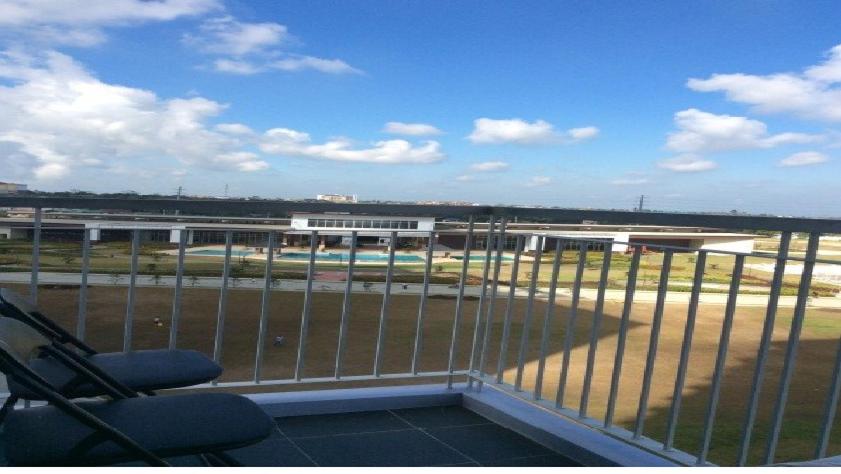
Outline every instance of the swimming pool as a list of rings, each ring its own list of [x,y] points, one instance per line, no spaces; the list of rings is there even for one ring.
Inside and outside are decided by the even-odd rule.
[[[327,261],[347,262],[349,258],[349,253],[343,253],[320,252],[316,254],[316,260]],[[388,262],[388,254],[375,254],[359,253],[354,256],[357,262]],[[280,256],[281,259],[295,260],[309,260],[310,256],[310,252],[283,252]],[[405,255],[395,254],[394,258],[395,262],[406,263],[417,263],[424,262],[424,259],[416,255]]]

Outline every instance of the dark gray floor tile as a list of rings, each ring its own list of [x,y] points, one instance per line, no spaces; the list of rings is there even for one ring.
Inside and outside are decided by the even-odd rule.
[[[469,457],[483,464],[503,459],[555,454],[546,448],[512,431],[497,425],[490,424],[460,427],[431,429],[427,430],[430,434]]]
[[[313,462],[307,457],[287,439],[283,438],[279,433],[276,434],[265,440],[257,444],[234,450],[226,451],[226,454],[230,456],[245,467],[264,467],[268,466],[291,467],[314,466]]]
[[[406,429],[412,428],[410,426],[387,411],[370,411],[366,412],[347,413],[323,415],[300,416],[277,418],[276,422],[284,434],[290,438],[295,438],[317,436],[326,436],[340,434],[362,433]]]
[[[204,467],[205,465],[203,461],[197,456],[181,456],[177,457],[164,458],[165,462],[174,467]],[[142,461],[131,461],[129,462],[119,463],[111,465],[113,467],[148,467],[149,465]]]
[[[554,455],[537,456],[522,458],[504,459],[485,463],[485,466],[504,467],[576,467],[581,465],[561,455],[553,454]]]
[[[434,428],[449,427],[482,424],[488,424],[492,422],[475,413],[460,406],[444,406],[442,407],[427,407],[392,410],[396,415],[413,425],[422,428]]]
[[[418,430],[372,433],[299,439],[295,441],[301,448],[321,466],[398,466],[405,467],[465,463],[471,461]]]

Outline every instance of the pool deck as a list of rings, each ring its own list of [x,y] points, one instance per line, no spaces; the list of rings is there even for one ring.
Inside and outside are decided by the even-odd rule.
[[[399,250],[394,255],[398,257],[393,263],[397,266],[425,265],[426,260],[426,250]],[[375,266],[379,267],[387,265],[387,253],[382,251],[375,251],[357,250],[356,256],[375,255],[382,258],[382,260],[364,260],[357,258],[353,264],[357,266]],[[221,258],[225,255],[210,255],[197,253],[203,251],[225,251],[225,245],[210,245],[190,248],[185,252],[187,257],[197,257]],[[242,246],[234,245],[232,249],[232,258],[244,258],[256,261],[266,261],[266,253],[257,253],[255,249],[249,255],[237,255],[238,253],[247,252],[255,247]],[[347,254],[350,249],[340,248],[326,249],[317,253],[315,262],[319,264],[333,264],[346,265],[348,260],[322,259],[317,258],[319,253]],[[281,252],[281,257],[279,261],[286,263],[295,263],[308,264],[308,259],[283,259],[283,253],[302,253],[309,254],[309,247],[284,247]],[[432,264],[455,263],[461,263],[462,259],[460,254],[453,256],[443,256],[444,251],[434,251]],[[471,255],[470,264],[482,264],[484,260],[484,253],[479,259]],[[399,261],[399,255],[417,257],[418,261]],[[178,254],[178,250],[167,250],[158,252],[165,255],[175,256]],[[531,257],[522,254],[521,261],[525,262],[532,261]],[[504,256],[503,261],[510,262],[512,257]]]

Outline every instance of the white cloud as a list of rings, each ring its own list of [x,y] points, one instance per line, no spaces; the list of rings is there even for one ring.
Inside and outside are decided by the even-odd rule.
[[[227,55],[238,57],[264,51],[268,48],[274,47],[282,43],[288,36],[287,28],[283,25],[271,22],[257,23],[240,22],[229,16],[207,20],[200,25],[198,34],[185,34],[182,39],[186,44],[197,47],[201,51],[212,54]]]
[[[792,167],[813,165],[828,162],[830,157],[822,153],[813,151],[806,151],[793,154],[783,159],[779,163],[779,165],[785,167]]]
[[[226,105],[199,96],[165,99],[147,90],[111,84],[101,81],[70,57],[54,51],[35,56],[18,51],[0,52],[0,137],[0,160],[7,175],[39,181],[73,179],[73,174],[95,167],[99,172],[151,177],[196,168],[226,171],[256,172],[270,168],[262,153],[315,158],[338,161],[377,163],[432,163],[445,158],[439,143],[434,141],[411,143],[405,140],[380,141],[364,147],[354,146],[348,139],[333,139],[323,143],[313,143],[307,133],[277,127],[260,134],[243,123],[211,123],[225,111]]]
[[[251,75],[274,70],[293,72],[310,70],[330,74],[363,74],[361,70],[353,67],[343,60],[334,58],[323,58],[307,55],[293,54],[283,50],[293,40],[286,26],[272,22],[249,23],[240,21],[230,16],[224,16],[204,21],[199,27],[198,32],[184,34],[181,40],[184,44],[206,54],[217,56],[212,63],[212,69],[218,72],[240,75]]]
[[[657,164],[661,168],[676,172],[698,172],[711,170],[717,168],[718,165],[713,161],[695,155],[687,154],[671,158],[662,160]]]
[[[309,56],[304,56],[294,55],[267,64],[268,68],[292,72],[311,70],[331,74],[363,74],[362,71],[351,66],[344,61],[339,59],[328,59]]]
[[[552,178],[547,176],[533,176],[526,184],[526,186],[531,187],[539,187],[548,185],[552,183]]]
[[[475,163],[470,165],[470,169],[474,171],[483,172],[487,172],[498,171],[506,169],[511,166],[506,162],[500,161],[489,161],[485,162]]]
[[[287,156],[303,157],[336,161],[373,163],[382,164],[406,164],[411,163],[418,164],[431,163],[445,159],[445,155],[441,152],[439,143],[434,141],[427,141],[416,146],[405,140],[390,140],[374,142],[369,148],[353,148],[353,143],[346,139],[334,139],[321,144],[313,144],[309,134],[303,132],[282,128],[276,128],[266,131],[261,140],[260,149],[266,153]]]
[[[221,7],[219,0],[63,0],[59,1],[41,0],[1,0],[0,5],[0,25],[18,26],[40,24],[81,25],[105,25],[139,21],[167,21],[184,16],[198,15]]]
[[[599,133],[599,128],[592,126],[587,127],[574,128],[567,131],[568,136],[573,140],[577,141],[584,140],[596,137]]]
[[[466,175],[462,175],[455,177],[456,181],[463,182],[469,182],[476,181],[477,177],[475,175],[465,174]]]
[[[472,143],[481,144],[516,143],[521,144],[539,144],[575,142],[595,137],[599,130],[595,127],[585,127],[575,128],[562,132],[557,131],[552,124],[542,120],[530,122],[517,118],[509,119],[501,119],[479,118],[474,121],[474,131],[467,137]]]
[[[766,125],[762,122],[738,116],[718,115],[694,109],[688,109],[675,113],[674,120],[678,130],[668,134],[666,148],[679,153],[704,153],[734,150],[770,148],[781,145],[809,143],[821,140],[822,136],[799,133],[784,133],[773,135],[768,134]]]
[[[98,28],[85,27],[77,28],[64,26],[42,25],[34,25],[29,27],[11,28],[0,30],[0,38],[6,43],[20,45],[23,38],[28,45],[49,45],[79,47],[89,47],[98,45],[106,41],[106,35]]]
[[[214,127],[216,130],[227,134],[244,136],[253,135],[254,131],[249,127],[243,124],[239,123],[220,123]]]
[[[250,152],[234,152],[218,155],[216,158],[217,163],[230,165],[240,171],[246,171],[246,172],[263,170],[269,168],[269,164],[261,160],[257,154]]]
[[[422,123],[387,122],[383,128],[383,132],[397,135],[418,136],[423,136],[438,135],[444,133],[439,129],[433,125]]]
[[[241,75],[250,75],[259,73],[265,70],[264,68],[246,61],[231,59],[225,59],[223,58],[214,60],[213,65],[213,69],[219,72]]]
[[[223,8],[219,0],[66,0],[59,1],[38,0],[0,0],[0,36],[5,42],[27,46],[35,44],[63,45],[85,47],[102,43],[106,39],[103,28],[152,21],[168,21],[183,17],[199,15]]]
[[[0,53],[0,79],[8,80],[11,85],[0,85],[0,140],[19,160],[23,157],[28,160],[34,177],[41,180],[62,178],[77,169],[92,166],[114,168],[132,165],[134,170],[148,167],[157,160],[174,160],[185,165],[217,169],[250,171],[265,168],[267,164],[254,154],[243,154],[246,143],[234,136],[211,129],[207,122],[225,109],[223,105],[202,97],[162,99],[151,91],[105,83],[99,80],[68,56],[52,51],[39,56],[8,52]],[[6,162],[5,153],[0,160]]]
[[[706,79],[689,79],[687,85],[690,89],[701,92],[723,92],[728,100],[749,105],[758,113],[788,113],[804,118],[831,121],[841,121],[841,45],[837,45],[830,50],[825,61],[817,65],[806,68],[802,73],[785,72],[767,75],[754,75],[741,73],[727,74],[714,74]]]

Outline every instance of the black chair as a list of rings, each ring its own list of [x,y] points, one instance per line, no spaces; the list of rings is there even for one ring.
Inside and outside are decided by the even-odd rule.
[[[138,461],[151,465],[166,466],[165,457],[198,455],[208,465],[237,465],[224,451],[252,445],[269,438],[275,428],[273,420],[252,401],[240,395],[219,393],[187,394],[151,397],[124,394],[109,383],[70,359],[63,360],[67,367],[113,400],[74,403],[65,397],[32,369],[30,362],[44,351],[57,345],[22,322],[7,318],[0,318],[0,369],[10,382],[18,383],[51,405],[12,410],[8,413],[4,426],[4,444],[6,457],[10,465],[20,466],[75,465],[102,465]]]
[[[103,394],[98,387],[67,368],[60,358],[70,358],[102,378],[111,378],[113,384],[123,389],[150,394],[156,390],[184,387],[205,383],[217,378],[222,372],[223,368],[196,350],[142,350],[126,352],[100,353],[78,339],[48,318],[22,296],[6,288],[0,288],[0,315],[20,321],[33,328],[54,344],[39,357],[29,361],[31,369],[67,398],[91,397]],[[12,396],[6,403],[13,404],[19,399],[38,400],[40,395],[21,384],[10,380],[9,389]]]

